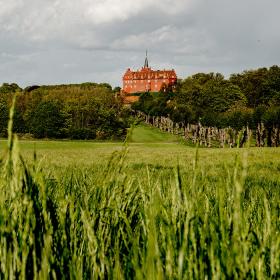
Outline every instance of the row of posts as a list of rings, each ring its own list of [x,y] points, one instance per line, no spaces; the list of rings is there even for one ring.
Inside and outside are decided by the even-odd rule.
[[[267,146],[272,147],[278,147],[280,143],[280,131],[279,127],[274,126],[266,128],[262,122],[258,124],[255,130],[248,129],[248,126],[239,131],[230,127],[222,128],[201,126],[202,123],[192,124],[180,122],[180,123],[173,122],[170,118],[161,116],[150,116],[138,110],[135,115],[147,124],[169,133],[180,136],[186,140],[198,145],[208,147],[243,147],[248,141],[252,143],[252,137],[255,137],[255,145],[258,147],[263,147]]]

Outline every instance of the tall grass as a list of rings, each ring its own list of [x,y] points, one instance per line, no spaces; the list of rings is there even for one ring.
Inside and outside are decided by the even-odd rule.
[[[48,170],[41,168],[35,156],[33,162],[27,164],[20,155],[16,136],[12,132],[12,122],[10,122],[7,155],[1,160],[0,203],[0,279],[181,279],[280,279],[280,256],[279,185],[257,180],[247,175],[247,148],[242,156],[236,155],[233,167],[225,166],[219,177],[210,176],[201,163],[198,149],[192,167],[177,164],[172,168],[161,166],[145,165],[131,166],[125,160],[130,148],[127,144],[121,152],[114,153],[106,166],[75,169],[70,167],[56,177]]]

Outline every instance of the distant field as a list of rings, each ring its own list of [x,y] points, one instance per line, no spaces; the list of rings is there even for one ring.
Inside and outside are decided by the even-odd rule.
[[[53,141],[37,140],[31,141],[19,141],[19,147],[21,152],[25,158],[32,159],[35,150],[37,155],[38,160],[50,168],[54,166],[64,167],[73,165],[78,167],[105,164],[110,158],[114,152],[124,150],[126,145],[120,142],[71,141]],[[135,128],[127,146],[128,150],[125,163],[129,165],[146,165],[162,167],[166,166],[173,167],[178,164],[185,166],[192,166],[195,157],[196,149],[183,144],[182,140],[175,136],[146,126],[139,126]],[[198,152],[199,163],[203,168],[209,172],[214,169],[218,169],[233,165],[236,156],[242,157],[245,153],[248,160],[249,168],[257,176],[263,176],[271,179],[274,178],[280,180],[278,173],[280,170],[280,148],[253,148],[233,149],[227,148],[223,149],[219,148],[200,148]],[[6,142],[5,140],[0,140],[1,153],[4,153]]]
[[[18,168],[16,154],[12,156],[12,165],[3,164],[0,186],[2,193],[0,197],[0,240],[2,245],[12,241],[15,251],[10,251],[4,246],[0,247],[1,279],[4,274],[3,269],[10,269],[10,274],[15,275],[24,268],[32,276],[33,270],[25,266],[23,256],[33,252],[29,257],[32,263],[35,253],[43,255],[38,258],[37,278],[42,278],[42,273],[49,271],[58,278],[87,279],[91,278],[132,279],[279,279],[280,275],[280,228],[279,217],[280,191],[280,148],[215,149],[190,147],[174,136],[146,126],[138,126],[134,130],[128,143],[83,141],[19,141],[19,149],[29,167],[22,184],[22,167]],[[14,236],[14,232],[26,239],[26,230],[42,251],[35,250],[32,244]],[[5,158],[7,141],[0,140],[1,154]],[[27,187],[28,191],[24,200],[20,195]],[[34,149],[37,156],[35,167],[33,161]],[[11,211],[15,213],[10,221]],[[24,218],[28,213],[30,220]]]

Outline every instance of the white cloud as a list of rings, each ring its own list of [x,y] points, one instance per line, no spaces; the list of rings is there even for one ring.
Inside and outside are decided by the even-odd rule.
[[[89,29],[93,32],[97,29],[100,24],[107,24],[115,22],[122,22],[134,17],[143,11],[153,9],[156,13],[159,12],[165,14],[173,14],[183,12],[187,4],[195,0],[177,0],[177,1],[163,0],[72,0],[0,0],[0,31],[11,32],[17,33],[28,39],[37,41],[55,38],[62,36],[64,37],[71,36],[71,34],[86,33]]]
[[[86,12],[87,18],[96,24],[105,23],[111,22],[117,20],[123,21],[137,14],[143,10],[153,5],[153,1],[149,0],[136,1],[126,0],[98,0],[93,2],[95,3],[89,6],[89,8]]]
[[[150,32],[145,32],[138,34],[134,34],[122,37],[121,38],[114,41],[111,46],[114,49],[141,49],[149,47],[151,48],[160,43],[162,44],[175,39],[177,31],[173,26],[167,25],[155,30],[151,30]]]
[[[106,23],[111,22],[117,20],[124,21],[130,18],[147,9],[153,9],[157,13],[159,12],[167,14],[174,14],[184,12],[187,5],[191,5],[193,2],[193,0],[176,0],[178,1],[170,0],[96,0],[93,5],[90,6],[86,14],[92,21],[97,24],[102,23]]]
[[[1,6],[0,13],[0,20],[4,18],[5,16],[10,15],[20,6],[22,6],[23,2],[23,0],[14,0],[10,1],[0,0],[0,8]]]

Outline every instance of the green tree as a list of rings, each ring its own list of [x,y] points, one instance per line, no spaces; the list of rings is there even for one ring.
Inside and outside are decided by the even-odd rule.
[[[36,138],[59,138],[67,136],[67,115],[63,112],[62,107],[58,102],[54,101],[43,101],[32,111],[30,113],[29,118],[29,122],[30,130]]]
[[[9,84],[7,83],[3,83],[1,87],[0,88],[0,94],[3,93],[13,93],[22,91],[22,90],[17,84],[13,83]]]
[[[9,116],[9,109],[7,100],[0,98],[0,135],[3,136],[7,136],[7,128]]]

